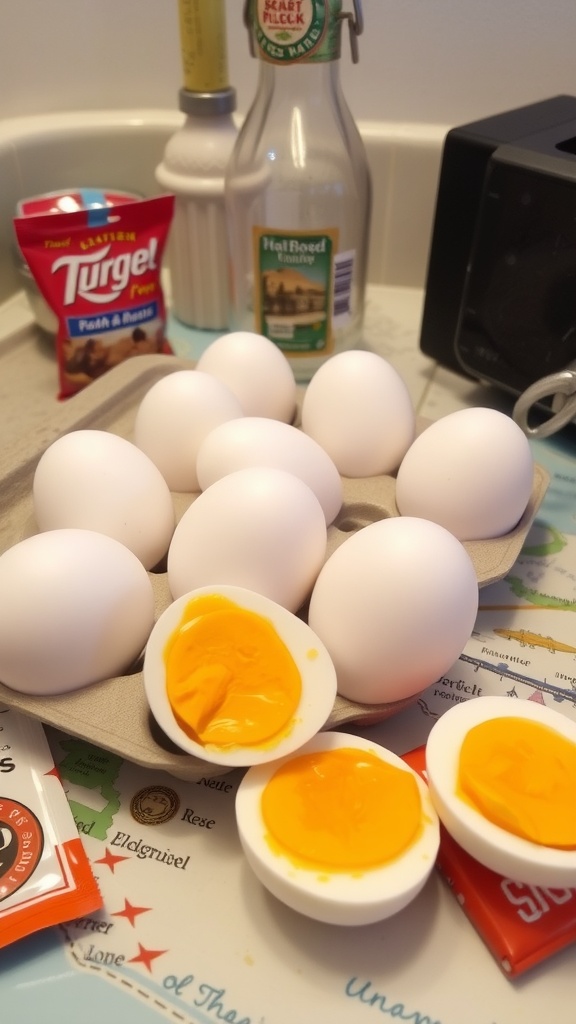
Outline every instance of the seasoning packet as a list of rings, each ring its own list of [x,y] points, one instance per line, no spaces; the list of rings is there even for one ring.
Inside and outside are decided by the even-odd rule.
[[[80,838],[41,723],[0,705],[0,948],[44,928],[69,921],[102,909],[103,902]]]
[[[519,976],[546,960],[557,952],[576,941],[576,889],[553,889],[530,885],[504,877],[483,866],[460,847],[441,825],[441,840],[436,866],[468,918],[493,956],[503,974],[510,978]],[[404,760],[425,779],[425,747],[422,746],[404,755]]]
[[[174,195],[166,195],[110,205],[105,200],[81,210],[14,217],[14,228],[19,248],[39,291],[57,319],[56,349],[59,380],[59,398],[65,398],[77,392],[124,360],[139,354],[172,353],[165,335],[166,311],[161,278],[162,260],[173,215]]]

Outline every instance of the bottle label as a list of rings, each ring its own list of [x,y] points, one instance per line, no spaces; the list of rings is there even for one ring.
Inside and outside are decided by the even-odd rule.
[[[349,315],[350,286],[353,257],[351,253],[338,254],[338,228],[310,231],[272,230],[257,226],[253,230],[254,246],[255,315],[255,329],[278,345],[285,353],[295,355],[330,354],[333,349],[333,325],[342,325]],[[347,297],[345,279],[348,283]]]
[[[253,0],[253,26],[256,42],[262,58],[270,62],[281,64],[297,62],[334,60],[339,56],[340,26],[333,9],[341,6],[340,0],[300,0]]]

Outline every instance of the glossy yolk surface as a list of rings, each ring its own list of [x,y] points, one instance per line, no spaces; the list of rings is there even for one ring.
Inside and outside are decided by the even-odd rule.
[[[284,763],[270,779],[263,792],[261,805],[269,844],[275,852],[285,854],[296,866],[340,872],[351,871],[356,872],[381,866],[402,854],[421,831],[422,809],[417,782],[411,773],[384,762],[373,753],[345,747],[297,756]]]
[[[301,675],[290,652],[268,619],[215,594],[192,599],[186,607],[181,622],[170,638],[164,650],[167,696],[179,726],[192,738],[203,745],[214,745],[222,748],[266,745],[286,734],[292,725],[301,694]]]
[[[458,782],[460,794],[469,801],[492,823],[516,835],[541,845],[566,849],[576,849],[576,744],[546,725],[522,718],[507,717],[481,722],[468,732],[461,747]]]

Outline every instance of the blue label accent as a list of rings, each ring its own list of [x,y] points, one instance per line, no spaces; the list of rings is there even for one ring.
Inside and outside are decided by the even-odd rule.
[[[87,210],[88,227],[97,227],[102,226],[108,223],[108,208],[105,196],[101,190],[84,188],[80,190],[83,207]]]
[[[87,337],[104,334],[111,331],[127,330],[159,318],[158,301],[153,301],[143,305],[126,309],[107,312],[96,312],[92,315],[86,315],[66,318],[67,330],[69,338]]]

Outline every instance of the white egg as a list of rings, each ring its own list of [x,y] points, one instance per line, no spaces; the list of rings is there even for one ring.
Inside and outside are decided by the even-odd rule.
[[[337,732],[326,732],[317,736],[293,755],[266,765],[250,768],[239,786],[236,799],[236,815],[240,838],[248,863],[261,883],[278,899],[299,913],[330,924],[355,926],[373,923],[399,912],[411,902],[423,888],[433,869],[439,845],[439,824],[426,787],[417,774],[392,752],[365,739]],[[336,839],[340,839],[352,866],[333,866],[294,857],[294,848],[284,847],[270,831],[263,808],[263,798],[276,773],[284,768],[294,771],[303,756],[338,753],[351,750],[352,765],[357,759],[359,771],[370,774],[366,790],[359,791],[354,773],[337,766],[331,781],[329,762],[321,763],[311,772],[295,803],[294,830],[289,839],[307,847],[308,857],[313,848],[331,851]],[[411,798],[417,824],[416,834],[401,851],[391,859],[370,865],[365,863],[372,851],[368,842],[368,856],[358,853],[357,841],[366,826],[374,829],[372,838],[393,833],[397,827],[396,809],[390,797],[391,787],[380,790],[381,781],[369,764],[372,757],[386,770],[388,766],[408,774]],[[365,802],[364,797],[370,787],[377,800]],[[286,805],[278,808],[280,815],[286,814]],[[359,855],[364,866],[356,866]]]
[[[352,350],[332,356],[314,374],[304,394],[301,415],[302,429],[319,443],[331,457],[341,474],[348,477],[363,477],[394,473],[415,436],[415,413],[406,384],[389,362],[374,352]]]
[[[493,719],[519,719],[543,724],[576,745],[576,723],[558,712],[539,703],[502,696],[487,696],[472,699],[452,707],[433,725],[426,746],[426,771],[431,797],[441,820],[449,833],[466,852],[480,863],[501,875],[526,884],[554,888],[574,888],[576,884],[576,849],[562,849],[541,845],[496,824],[461,795],[458,784],[458,767],[462,745],[466,736],[473,727]],[[510,768],[506,752],[499,752],[499,771],[503,780]],[[513,774],[518,781],[524,776],[519,766]],[[569,799],[573,807],[574,797],[573,790]],[[509,809],[515,811],[513,800]],[[542,798],[547,799],[543,789]]]
[[[334,520],[341,508],[343,496],[341,478],[333,462],[324,450],[312,439],[294,426],[267,418],[246,416],[242,419],[223,424],[215,429],[205,438],[198,452],[197,469],[199,485],[203,491],[218,479],[236,470],[256,466],[265,466],[284,469],[299,477],[313,490],[323,508],[328,526]]]
[[[213,375],[225,383],[237,397],[245,415],[265,417],[291,423],[294,416],[296,405],[296,383],[293,371],[287,359],[278,347],[265,336],[247,331],[237,331],[222,336],[211,343],[202,354],[197,363],[197,369]]]
[[[127,671],[143,649],[154,622],[154,596],[151,582],[139,559],[119,542],[105,535],[87,530],[61,529],[31,536],[11,547],[0,556],[0,681],[11,689],[30,694],[56,694],[68,692]]]
[[[469,540],[495,538],[511,531],[522,517],[531,495],[534,467],[529,441],[520,428],[510,417],[496,410],[485,408],[468,408],[445,416],[428,426],[409,448],[398,470],[396,485],[396,502],[401,515],[424,517],[441,524],[461,540]]]
[[[478,584],[473,564],[463,545],[446,530],[425,520],[395,517],[370,524],[349,537],[332,553],[319,573],[311,595],[308,622],[326,646],[335,664],[340,695],[361,703],[390,703],[415,695],[439,678],[456,661],[472,632],[478,610]]]
[[[336,695],[336,677],[333,665],[324,647],[305,622],[281,606],[263,596],[239,587],[218,586],[201,588],[179,598],[166,609],[155,624],[147,644],[143,669],[143,678],[147,699],[154,718],[167,736],[183,750],[211,763],[233,767],[265,763],[290,753],[302,746],[324,726],[333,708]],[[280,643],[288,650],[300,675],[301,691],[288,728],[281,731],[279,735],[262,743],[238,742],[229,745],[201,743],[182,728],[174,714],[166,688],[167,672],[165,656],[166,646],[177,630],[189,621],[187,616],[198,616],[197,602],[206,597],[228,600],[241,611],[253,612],[271,624]],[[254,674],[260,688],[256,700],[246,695],[241,710],[251,719],[258,718],[258,702],[264,700],[268,705],[274,696],[266,690],[272,667],[259,657],[260,650],[251,648],[251,638],[247,633],[240,658],[254,667]],[[225,645],[218,648],[218,669],[223,663],[237,711],[239,699],[237,669],[239,659],[235,650],[227,651]],[[203,669],[210,672],[215,661],[203,655]],[[188,685],[192,685],[193,673],[190,669]],[[219,709],[225,699],[221,690]],[[241,730],[236,726],[235,736],[241,735]],[[225,712],[230,717],[230,705]]]
[[[48,447],[39,460],[33,479],[33,502],[36,521],[41,531],[69,528],[93,530],[108,535],[128,547],[142,562],[146,569],[153,569],[166,553],[175,527],[174,505],[168,486],[156,466],[140,449],[126,439],[103,430],[86,429],[73,431],[60,437]]]
[[[325,556],[327,540],[326,520],[321,505],[312,490],[300,479],[284,470],[261,467],[254,467],[236,471],[218,480],[199,495],[184,514],[176,529],[169,549],[167,566],[169,587],[174,598],[199,587],[221,584],[237,585],[263,594],[292,611],[299,608],[309,593]]]
[[[199,489],[196,467],[197,452],[201,443],[208,433],[221,423],[241,417],[243,413],[239,402],[231,390],[213,376],[193,370],[179,370],[167,375],[156,382],[146,393],[137,408],[134,425],[134,443],[145,452],[161,472],[170,490],[180,492],[194,492]]]

